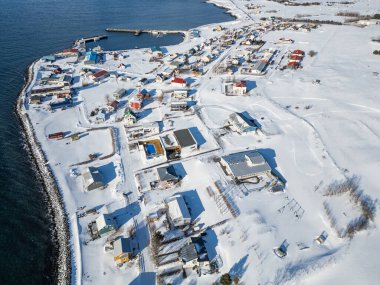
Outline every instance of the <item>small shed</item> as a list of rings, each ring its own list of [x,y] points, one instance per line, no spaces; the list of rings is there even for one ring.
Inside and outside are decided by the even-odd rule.
[[[118,89],[113,92],[113,96],[117,99],[119,99],[123,97],[125,95],[126,91],[124,88],[120,88]]]

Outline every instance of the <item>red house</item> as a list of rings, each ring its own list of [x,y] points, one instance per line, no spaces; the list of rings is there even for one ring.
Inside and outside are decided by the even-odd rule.
[[[185,79],[184,81],[184,79],[179,77],[174,77],[176,78],[172,79],[171,84],[174,85],[178,86],[182,88],[187,87],[187,83]]]
[[[299,55],[303,56],[304,54],[305,53],[301,50],[294,50],[292,54],[295,55]]]
[[[92,80],[95,81],[99,81],[109,76],[108,72],[105,70],[101,70],[101,71],[94,73],[91,77]]]
[[[138,110],[142,108],[143,104],[143,98],[140,98],[136,96],[132,98],[131,98],[129,102],[129,106],[130,108]]]
[[[64,138],[64,133],[62,132],[56,132],[58,133],[53,133],[48,135],[48,138],[51,139],[60,139]]]
[[[299,67],[299,62],[295,61],[290,61],[287,66],[289,67],[287,68],[294,69],[298,69]]]
[[[303,57],[299,55],[294,55],[294,54],[290,56],[290,60],[296,61],[300,61]]]

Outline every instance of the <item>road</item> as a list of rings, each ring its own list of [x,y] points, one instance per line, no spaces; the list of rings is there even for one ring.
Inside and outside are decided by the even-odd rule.
[[[122,124],[117,127],[118,131],[118,138],[120,147],[120,151],[121,161],[123,168],[124,179],[119,189],[120,189],[124,192],[131,192],[128,199],[130,203],[139,202],[139,197],[140,195],[135,183],[135,179],[133,167],[128,144],[127,139],[126,133]],[[140,273],[149,272],[154,272],[154,266],[152,262],[150,257],[151,255],[149,245],[149,235],[147,223],[145,218],[143,214],[144,212],[142,208],[138,215],[134,216],[133,219],[136,235],[136,237],[139,242],[139,248],[142,249],[139,260]],[[140,207],[144,207],[142,203],[140,203]]]

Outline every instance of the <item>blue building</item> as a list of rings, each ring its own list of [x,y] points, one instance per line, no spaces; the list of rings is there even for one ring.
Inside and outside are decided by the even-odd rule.
[[[96,64],[98,60],[98,56],[97,52],[93,51],[88,51],[90,52],[86,52],[86,55],[84,63],[87,64]]]

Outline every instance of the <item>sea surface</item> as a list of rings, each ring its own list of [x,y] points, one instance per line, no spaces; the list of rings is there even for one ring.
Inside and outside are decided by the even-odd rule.
[[[24,142],[14,108],[18,94],[23,85],[26,67],[37,58],[70,47],[76,39],[88,36],[107,34],[109,40],[97,42],[106,49],[124,49],[157,45],[170,45],[179,43],[182,39],[180,35],[170,35],[157,38],[146,34],[137,37],[130,34],[108,34],[104,30],[108,27],[170,29],[187,29],[210,23],[228,21],[234,19],[222,9],[201,0],[42,0],[0,0],[0,152],[0,284],[54,284],[54,280],[56,266],[52,226],[44,193],[33,169],[31,159],[23,146]]]

